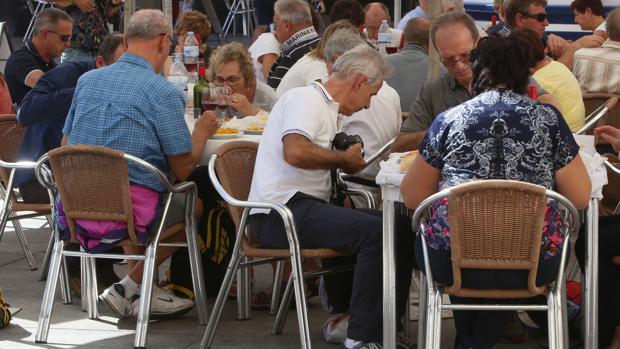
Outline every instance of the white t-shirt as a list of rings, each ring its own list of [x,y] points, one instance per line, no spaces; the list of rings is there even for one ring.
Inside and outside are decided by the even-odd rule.
[[[262,63],[259,62],[259,58],[267,54],[273,54],[280,55],[280,44],[276,38],[274,33],[262,33],[257,39],[249,48],[248,50],[252,59],[257,81],[265,83],[266,81],[263,75],[262,70]]]
[[[360,135],[364,143],[365,158],[368,158],[379,150],[390,140],[399,134],[400,126],[402,121],[401,114],[400,98],[396,90],[384,82],[382,86],[379,90],[376,96],[372,97],[369,109],[363,109],[353,114],[349,117],[341,116],[342,124],[339,130],[350,135]],[[375,160],[375,162],[356,175],[363,178],[374,180],[380,168],[379,165],[380,160]],[[387,152],[384,157],[389,155]]]
[[[328,77],[328,73],[326,64],[323,60],[313,57],[308,54],[306,54],[293,65],[283,77],[276,91],[279,98],[286,92],[294,88],[306,86],[312,82],[318,80],[325,82]]]
[[[265,128],[259,145],[249,197],[248,201],[265,201],[285,203],[298,192],[304,193],[328,201],[331,187],[330,170],[308,170],[295,167],[285,161],[283,155],[283,139],[285,135],[293,133],[302,135],[318,146],[329,149],[332,140],[337,131],[338,105],[320,83],[313,83],[308,86],[293,89],[282,96],[273,108]],[[251,214],[262,213],[269,213],[268,209],[252,209]]]
[[[606,32],[606,21],[603,21],[594,31],[594,32],[599,31],[600,31]]]

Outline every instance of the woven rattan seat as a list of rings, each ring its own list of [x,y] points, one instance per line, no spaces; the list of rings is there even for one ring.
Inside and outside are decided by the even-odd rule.
[[[210,347],[218,325],[224,303],[236,272],[246,272],[237,279],[242,281],[247,279],[247,269],[244,264],[255,265],[257,261],[249,262],[249,257],[264,257],[262,261],[267,262],[277,259],[290,259],[293,267],[293,272],[278,311],[278,315],[274,327],[273,334],[281,334],[284,323],[285,314],[293,283],[295,288],[295,297],[300,333],[301,347],[310,348],[310,341],[302,272],[301,267],[301,258],[327,258],[345,256],[345,253],[331,249],[300,249],[295,230],[295,225],[290,212],[284,205],[269,203],[248,202],[258,144],[254,142],[236,141],[223,144],[211,158],[209,165],[209,175],[216,189],[225,200],[227,208],[237,228],[237,242],[227,271],[201,344],[203,348]],[[268,208],[276,210],[283,217],[286,230],[290,236],[289,241],[294,241],[289,249],[266,249],[259,246],[256,241],[251,241],[246,232],[246,225],[249,212],[251,207]],[[239,308],[239,319],[249,318],[249,304],[247,300],[249,293],[247,283],[237,288],[242,290]],[[276,275],[274,282],[274,299],[277,299],[277,286],[281,283]]]
[[[426,277],[421,277],[420,309],[427,309],[420,312],[420,333],[425,333],[420,343],[426,348],[440,348],[442,310],[520,310],[547,311],[549,327],[550,348],[562,348],[568,345],[566,322],[565,281],[564,270],[570,234],[578,228],[578,214],[574,206],[564,197],[543,187],[528,183],[508,180],[481,180],[463,184],[443,190],[423,201],[415,211],[412,226],[418,231],[423,231],[430,213],[431,204],[447,197],[453,276],[453,284],[447,286],[436,283],[433,278],[426,243],[422,242]],[[565,237],[561,252],[561,263],[555,280],[551,284],[536,286],[536,280],[545,215],[548,199],[553,199],[563,212],[561,232]],[[527,271],[527,281],[520,289],[480,289],[463,287],[462,269],[479,269]],[[442,304],[442,296],[444,292],[448,294],[463,297],[502,299],[524,298],[542,295],[547,297],[548,305],[512,304]]]
[[[11,221],[23,250],[31,270],[37,269],[35,260],[19,221],[21,219],[50,214],[51,210],[49,203],[27,203],[17,197],[12,178],[17,168],[34,168],[34,162],[18,162],[19,149],[23,141],[25,131],[25,127],[17,122],[16,115],[11,114],[7,115],[0,115],[0,139],[2,144],[0,147],[0,180],[2,184],[0,189],[1,195],[4,199],[9,198],[3,203],[0,215],[0,239],[1,239],[5,229],[7,221]],[[35,212],[35,214],[20,214],[24,212]]]
[[[82,295],[86,300],[89,318],[98,319],[96,272],[94,258],[104,258],[144,260],[144,266],[134,347],[145,348],[153,281],[156,270],[155,263],[157,246],[185,246],[185,244],[160,242],[168,236],[185,228],[196,305],[200,325],[206,323],[206,302],[202,271],[196,236],[195,213],[196,187],[193,182],[185,182],[172,186],[159,170],[145,161],[119,151],[101,147],[82,145],[72,145],[54,149],[39,159],[36,169],[37,178],[49,189],[55,189],[59,193],[71,235],[71,240],[76,240],[76,219],[126,222],[129,238],[120,243],[137,243],[131,199],[128,168],[130,163],[156,176],[165,188],[163,193],[165,201],[162,217],[152,225],[155,230],[151,235],[144,255],[108,254],[68,251],[64,251],[59,231],[55,232],[54,251],[40,313],[38,328],[35,339],[37,343],[46,343],[49,330],[53,300],[62,256],[81,257],[86,269],[85,276],[82,280]],[[168,207],[175,193],[186,193],[185,223],[176,224],[164,229],[164,222],[169,211]]]

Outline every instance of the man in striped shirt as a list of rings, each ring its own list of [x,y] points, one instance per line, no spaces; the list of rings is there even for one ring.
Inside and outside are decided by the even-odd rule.
[[[573,72],[580,84],[582,90],[588,92],[600,92],[620,94],[620,8],[617,8],[608,15],[606,23],[606,30],[609,39],[599,48],[585,48],[575,52]]]
[[[303,0],[279,0],[275,3],[274,10],[274,21],[276,36],[281,45],[281,49],[282,53],[273,65],[269,74],[268,85],[275,89],[278,87],[283,77],[296,62],[307,53],[318,45],[320,38],[313,27],[311,11],[308,3]]]

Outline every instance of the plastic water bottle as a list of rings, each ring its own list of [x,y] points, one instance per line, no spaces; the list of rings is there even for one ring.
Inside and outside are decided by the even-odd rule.
[[[183,52],[184,60],[185,67],[188,73],[189,82],[196,84],[198,81],[198,72],[199,50],[199,45],[194,33],[190,31],[187,34],[184,44]]]
[[[377,45],[379,49],[382,54],[387,54],[387,48],[392,45],[391,44],[391,39],[390,28],[388,24],[387,20],[383,20],[382,23],[379,28],[378,35]]]
[[[184,91],[187,87],[188,81],[187,71],[183,64],[183,54],[179,53],[174,53],[173,59],[173,63],[170,68],[167,79],[180,91]]]

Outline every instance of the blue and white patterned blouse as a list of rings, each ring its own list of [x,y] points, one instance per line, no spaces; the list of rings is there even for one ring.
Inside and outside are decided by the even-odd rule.
[[[473,180],[486,179],[507,179],[527,182],[554,189],[554,173],[568,164],[578,153],[579,149],[568,126],[557,109],[551,106],[538,103],[523,95],[504,89],[495,89],[483,93],[439,115],[434,121],[420,145],[420,153],[427,163],[441,171],[439,190]],[[431,219],[424,234],[429,247],[439,250],[449,250],[450,246],[447,210],[447,199],[436,205]],[[556,255],[563,240],[560,230],[559,214],[554,204],[547,208],[545,223],[541,245],[541,254],[546,258]]]

